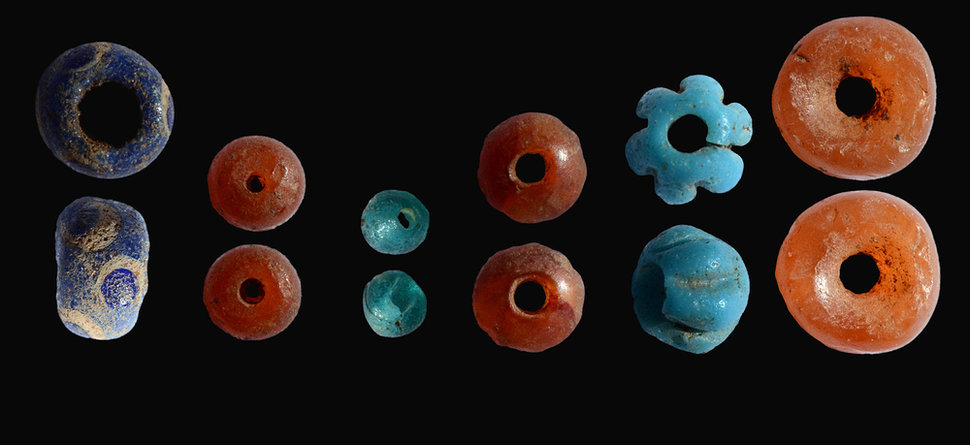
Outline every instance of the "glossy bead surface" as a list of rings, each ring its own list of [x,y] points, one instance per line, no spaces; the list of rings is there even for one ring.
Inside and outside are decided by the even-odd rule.
[[[409,192],[398,190],[385,190],[376,194],[368,201],[361,215],[361,230],[364,238],[371,247],[381,253],[396,255],[408,253],[417,248],[426,238],[430,223],[430,213],[420,200]]]
[[[72,48],[59,55],[43,72],[37,89],[35,110],[37,123],[44,142],[56,157],[75,171],[96,178],[120,178],[139,172],[156,159],[167,143],[174,123],[174,107],[170,91],[158,71],[143,57],[127,47],[109,42],[93,42]],[[130,115],[139,120],[133,127],[134,134],[117,137],[119,127],[105,131],[112,134],[111,138],[89,133],[82,124],[86,116],[81,115],[82,102],[95,90],[105,91],[102,87],[109,89],[119,85],[126,96],[133,96],[130,106],[123,106],[124,101],[119,101],[117,109],[105,111],[116,115],[111,120],[116,127]]]
[[[532,112],[513,116],[505,120],[488,133],[481,151],[477,176],[480,187],[489,204],[515,221],[525,223],[536,223],[556,218],[571,208],[581,194],[587,175],[587,168],[578,136],[557,118],[549,114]],[[541,157],[541,177],[524,179],[517,172],[520,160]]]
[[[559,344],[571,334],[580,321],[585,297],[585,286],[580,275],[562,253],[537,243],[530,243],[501,250],[490,257],[480,271],[476,279],[473,292],[473,311],[479,325],[492,339],[496,344],[527,352],[540,352]],[[515,298],[517,288],[525,282],[533,282],[541,286],[546,300],[535,310],[520,309]]]
[[[677,225],[662,232],[644,247],[633,276],[634,311],[641,326],[647,333],[680,350],[698,354],[708,352],[723,342],[735,329],[747,305],[750,283],[746,267],[738,252],[727,243],[693,226]]]
[[[861,190],[836,194],[814,204],[796,218],[779,251],[775,273],[778,287],[792,316],[805,331],[830,348],[849,353],[881,353],[897,349],[909,343],[925,328],[935,308],[940,290],[940,265],[935,242],[929,226],[920,213],[904,200],[884,192]],[[868,257],[878,270],[878,277],[871,289],[857,293],[847,288],[842,280],[843,262],[859,253]]]
[[[734,188],[739,181],[743,171],[743,160],[730,147],[746,145],[752,137],[752,119],[746,109],[738,103],[723,104],[724,92],[720,84],[710,77],[702,75],[694,75],[681,80],[679,93],[660,87],[649,90],[639,100],[636,111],[637,116],[647,120],[647,126],[630,137],[626,145],[626,158],[631,169],[638,175],[654,176],[654,192],[668,204],[683,204],[694,200],[698,186],[715,193],[724,193]],[[668,135],[671,126],[679,119],[690,114],[701,119],[707,126],[706,141],[708,145],[691,152],[695,147],[683,147],[679,150],[671,145]]]
[[[205,278],[203,294],[204,304],[213,323],[228,334],[241,340],[262,340],[275,336],[287,328],[297,316],[301,303],[302,291],[300,279],[295,268],[282,253],[270,247],[256,244],[239,245],[222,254],[211,266]]]
[[[219,151],[211,162],[207,178],[209,195],[212,206],[227,222],[241,229],[257,232],[271,230],[286,222],[297,212],[305,196],[306,182],[304,169],[297,155],[288,147],[278,140],[264,136],[253,135],[241,137],[230,142]]]
[[[936,96],[935,73],[927,53],[917,38],[903,26],[885,19],[874,17],[847,17],[830,21],[815,28],[798,41],[780,69],[772,94],[772,110],[776,124],[793,153],[810,166],[833,177],[857,180],[868,180],[888,176],[908,166],[922,150],[929,136],[935,112]],[[875,95],[862,102],[861,110],[844,112],[837,97],[851,91],[852,80],[861,85],[861,92]]]
[[[427,311],[427,300],[423,291],[411,276],[401,270],[388,270],[376,276],[366,284],[363,296],[363,308],[366,320],[373,331],[383,337],[399,337],[409,334],[418,328],[424,321]]]
[[[57,273],[56,301],[59,317],[67,329],[80,336],[97,339],[115,339],[128,333],[135,326],[148,286],[148,274],[149,238],[146,224],[141,214],[129,205],[116,201],[92,197],[81,197],[65,207],[58,217],[55,238]]]

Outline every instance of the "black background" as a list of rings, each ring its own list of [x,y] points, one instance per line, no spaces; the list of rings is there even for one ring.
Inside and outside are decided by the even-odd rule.
[[[558,411],[580,424],[596,412],[620,411],[651,418],[704,410],[753,412],[750,403],[780,413],[818,401],[851,416],[892,408],[898,417],[933,411],[945,400],[965,394],[964,367],[956,362],[966,307],[960,287],[959,211],[965,201],[956,170],[966,157],[960,132],[963,104],[961,51],[952,51],[951,11],[922,12],[880,6],[866,9],[823,3],[787,12],[746,9],[682,11],[646,6],[626,8],[557,7],[546,12],[499,4],[448,8],[380,7],[182,11],[114,15],[61,10],[21,16],[39,32],[16,43],[6,103],[5,132],[20,137],[8,150],[18,185],[7,190],[17,208],[7,215],[25,246],[12,252],[14,281],[27,286],[8,298],[8,316],[18,327],[7,335],[7,367],[19,371],[39,405],[24,412],[42,414],[47,400],[163,405],[240,413],[242,425],[248,410],[295,410],[307,414],[337,407],[319,426],[335,426],[376,409],[427,412],[418,400],[453,413],[503,400],[502,409],[491,414],[525,423],[540,412]],[[771,90],[780,66],[798,38],[826,20],[853,15],[877,15],[897,21],[915,34],[929,51],[938,81],[937,114],[929,141],[914,163],[888,178],[865,182],[829,178],[796,159],[779,135],[771,114]],[[773,276],[777,250],[797,214],[834,192],[877,189],[907,199],[931,224],[946,276],[935,315],[919,337],[901,350],[873,356],[843,354],[827,348],[804,332],[788,313]],[[175,100],[175,126],[167,147],[151,166],[127,179],[101,180],[75,173],[55,159],[41,141],[32,112],[35,84],[46,65],[68,48],[99,39],[126,45],[150,60],[166,79]],[[116,199],[136,207],[146,219],[151,237],[150,284],[136,328],[120,339],[102,342],[76,337],[61,326],[55,307],[54,225],[61,208],[84,195]],[[630,280],[642,247],[661,231],[675,224],[692,224],[732,244],[744,258],[752,283],[748,306],[735,332],[712,352],[697,356],[668,347],[640,330],[632,310]],[[690,74],[709,74],[725,88],[725,102],[741,102],[754,118],[752,142],[736,149],[746,164],[739,186],[720,196],[702,190],[688,205],[667,206],[653,192],[652,178],[636,176],[625,163],[624,143],[645,124],[634,113],[638,98],[652,87],[676,88]],[[575,332],[560,345],[535,355],[496,346],[476,324],[471,308],[471,291],[478,269],[496,251],[535,240],[567,255],[586,283],[584,314]],[[528,110],[554,114],[579,135],[590,173],[577,204],[556,220],[532,225],[516,223],[488,205],[475,179],[479,152],[487,131],[506,118]],[[211,324],[201,300],[202,283],[209,265],[224,251],[246,242],[264,244],[284,252],[301,275],[303,298],[299,316],[285,332],[262,342],[238,342]],[[308,186],[302,207],[290,221],[270,232],[252,233],[228,225],[209,205],[205,177],[211,159],[229,140],[253,133],[278,138],[295,151],[304,164]],[[429,237],[415,252],[398,256],[382,255],[369,248],[359,232],[359,215],[371,195],[392,187],[418,195],[431,212]],[[378,337],[366,326],[360,300],[365,282],[386,269],[401,269],[413,276],[429,297],[428,316],[418,331],[397,340]]]

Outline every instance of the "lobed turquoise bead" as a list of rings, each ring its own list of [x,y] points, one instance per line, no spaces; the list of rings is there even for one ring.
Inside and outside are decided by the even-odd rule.
[[[369,200],[361,216],[361,231],[367,243],[377,251],[387,254],[402,254],[410,252],[417,248],[425,239],[429,228],[429,212],[419,199],[409,192],[397,190],[385,190],[378,193]]]
[[[647,121],[647,127],[632,135],[625,147],[628,164],[636,174],[653,176],[656,194],[668,204],[683,204],[695,199],[697,186],[715,193],[729,192],[739,181],[743,170],[743,160],[730,147],[748,144],[752,136],[752,119],[746,109],[738,103],[723,104],[724,91],[718,82],[705,75],[693,75],[682,80],[679,93],[665,88],[655,88],[646,92],[638,102],[636,114]],[[706,146],[691,152],[679,150],[672,146],[668,138],[669,129],[674,122],[687,115],[698,116],[707,125]]]
[[[400,337],[415,331],[423,322],[427,312],[427,302],[425,294],[412,277],[400,270],[388,270],[376,276],[366,284],[363,296],[363,307],[366,320],[373,331],[383,337]]]
[[[647,333],[676,348],[693,353],[706,353],[724,341],[736,327],[747,304],[750,284],[746,268],[738,252],[726,242],[690,225],[677,225],[662,232],[645,246],[639,258],[632,282],[635,314],[641,326]]]

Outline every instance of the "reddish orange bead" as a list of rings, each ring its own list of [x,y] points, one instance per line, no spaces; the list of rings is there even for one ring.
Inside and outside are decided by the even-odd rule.
[[[796,219],[782,245],[777,260],[775,273],[779,289],[791,314],[804,330],[830,348],[849,353],[880,353],[900,348],[915,338],[926,326],[935,308],[940,290],[940,265],[934,238],[926,221],[915,208],[896,196],[874,191],[853,191],[833,195],[811,206]],[[840,275],[847,260],[860,254],[878,268],[878,277],[870,289],[849,290]]]
[[[586,180],[587,170],[579,140],[575,133],[554,116],[542,113],[524,113],[512,117],[502,122],[487,135],[480,156],[478,180],[481,189],[490,205],[517,221],[525,223],[535,223],[554,219],[566,211],[577,201]],[[537,178],[520,177],[521,163],[531,161],[541,165]]]
[[[214,158],[208,171],[208,188],[211,202],[215,210],[230,224],[249,231],[266,231],[281,225],[293,216],[302,202],[305,192],[305,173],[300,161],[294,152],[278,140],[263,136],[245,136],[229,142]]]
[[[581,277],[562,253],[537,243],[531,243],[499,251],[489,258],[478,274],[473,290],[473,311],[479,326],[499,345],[529,352],[539,352],[559,344],[569,336],[580,321],[585,295],[585,288]],[[516,292],[519,286],[529,281],[541,286],[545,299],[537,308],[522,309],[516,302]]]
[[[213,263],[205,277],[203,299],[212,322],[227,333],[241,340],[262,340],[276,335],[288,327],[297,315],[301,302],[301,284],[295,268],[283,254],[272,248],[261,245],[241,245],[226,252]]]

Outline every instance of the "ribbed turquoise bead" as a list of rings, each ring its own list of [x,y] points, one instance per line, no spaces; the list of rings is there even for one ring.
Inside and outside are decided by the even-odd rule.
[[[427,312],[427,300],[423,291],[411,276],[401,270],[388,270],[376,276],[366,284],[363,296],[363,307],[366,320],[373,331],[383,337],[400,337],[411,333],[423,323]]]
[[[429,228],[430,216],[429,212],[419,199],[409,192],[397,190],[385,190],[378,193],[369,200],[361,216],[361,231],[367,243],[373,248],[381,253],[398,255],[410,252],[417,248],[425,239]]]

